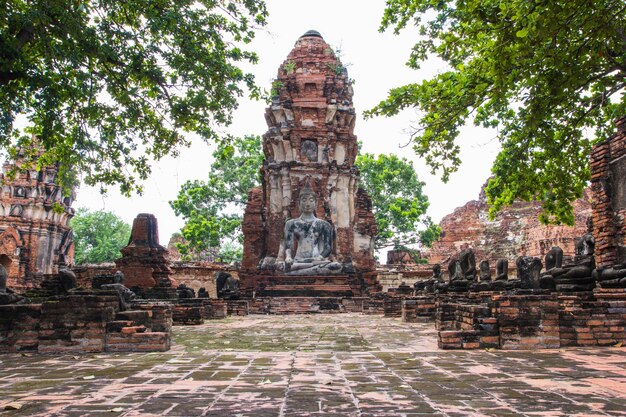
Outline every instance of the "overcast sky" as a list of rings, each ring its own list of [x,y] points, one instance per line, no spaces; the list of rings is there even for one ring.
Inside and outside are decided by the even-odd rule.
[[[358,115],[355,130],[358,139],[363,142],[363,151],[371,153],[394,153],[412,160],[420,179],[426,183],[425,190],[430,202],[429,215],[437,222],[444,216],[468,201],[477,198],[481,187],[488,177],[499,146],[494,131],[477,128],[471,125],[463,129],[460,138],[462,166],[446,185],[436,176],[430,175],[428,167],[414,153],[410,146],[402,148],[409,140],[407,129],[417,118],[415,111],[407,111],[395,117],[363,120],[362,113],[384,99],[391,88],[425,79],[444,69],[439,62],[427,63],[419,72],[404,66],[416,38],[416,30],[408,30],[398,35],[377,32],[384,8],[385,0],[333,0],[267,0],[269,12],[269,23],[257,36],[250,47],[260,55],[260,64],[250,67],[259,85],[268,89],[278,70],[299,37],[310,29],[317,30],[332,47],[341,49],[341,60],[347,66],[350,77],[354,79],[354,106]],[[127,199],[112,189],[105,197],[95,188],[83,187],[79,189],[74,207],[84,207],[94,210],[102,209],[114,212],[130,224],[138,213],[152,213],[158,218],[160,243],[166,245],[172,233],[179,231],[184,222],[175,216],[168,202],[175,199],[180,186],[187,180],[206,179],[211,161],[211,147],[197,139],[191,147],[183,149],[177,159],[166,158],[154,163],[152,176],[146,181],[144,194]],[[223,131],[236,135],[253,134],[263,135],[267,129],[264,117],[265,103],[242,99],[232,125]]]

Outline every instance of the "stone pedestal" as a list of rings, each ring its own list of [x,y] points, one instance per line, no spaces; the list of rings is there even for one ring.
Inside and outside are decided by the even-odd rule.
[[[363,293],[364,285],[363,280],[355,275],[307,276],[275,275],[269,274],[246,277],[246,288],[242,288],[246,295],[257,297],[346,297],[359,296]]]

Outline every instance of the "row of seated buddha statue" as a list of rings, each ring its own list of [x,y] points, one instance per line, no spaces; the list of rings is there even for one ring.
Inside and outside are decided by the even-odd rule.
[[[498,291],[505,291],[519,289],[539,289],[562,292],[591,291],[597,286],[604,288],[626,288],[626,263],[609,268],[596,268],[594,257],[595,242],[592,234],[584,234],[576,243],[575,254],[572,260],[564,263],[563,250],[558,247],[552,247],[544,257],[545,269],[542,273],[543,265],[540,258],[521,256],[516,259],[517,279],[508,279],[508,259],[500,259],[496,262],[495,277],[492,277],[489,263],[486,259],[480,262],[477,269],[473,249],[465,249],[451,258],[448,264],[448,280],[444,280],[444,275],[439,264],[433,265],[433,274],[430,279],[418,281],[414,284],[415,293],[432,292]]]

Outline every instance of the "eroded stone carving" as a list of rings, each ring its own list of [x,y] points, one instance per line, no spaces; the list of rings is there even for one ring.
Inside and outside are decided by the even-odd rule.
[[[491,275],[489,262],[488,260],[484,260],[479,263],[480,277],[480,281],[491,281]]]
[[[195,292],[194,290],[183,283],[181,283],[176,289],[178,298],[181,299],[190,299],[195,298]]]
[[[545,289],[556,290],[555,284],[554,277],[562,275],[564,271],[562,267],[563,251],[560,247],[555,246],[550,249],[546,254],[544,261],[545,261],[545,267],[546,271],[541,274],[540,281],[540,287]]]
[[[64,292],[68,292],[73,289],[77,287],[77,281],[75,273],[66,267],[61,267],[58,272],[61,288]]]
[[[607,268],[598,269],[594,270],[593,275],[594,279],[598,282],[601,287],[606,288],[619,288],[626,287],[626,263],[619,266]]]
[[[6,268],[0,263],[0,305],[17,304],[23,302],[24,298],[16,294],[6,286],[8,274]]]
[[[555,286],[557,291],[587,291],[595,288],[595,280],[593,276],[593,271],[595,267],[594,250],[595,252],[595,240],[591,234],[587,233],[577,241],[574,261],[560,268],[553,268],[551,272],[554,279]]]
[[[521,256],[516,259],[517,272],[517,276],[520,281],[521,288],[528,289],[536,289],[540,288],[539,280],[540,278],[540,272],[542,267],[542,263],[540,259],[535,257]]]
[[[414,284],[414,290],[417,292],[434,292],[435,290],[442,289],[441,285],[444,284],[443,274],[441,268],[441,264],[435,264],[432,268],[433,274],[431,278],[426,280],[416,281]]]
[[[16,294],[6,286],[8,273],[5,267],[0,263],[0,305],[16,304],[24,302],[24,298]]]
[[[217,294],[218,298],[225,299],[237,299],[240,297],[239,280],[231,276],[231,274],[222,271],[216,272],[216,286]]]
[[[114,283],[110,284],[104,284],[99,287],[103,290],[113,291],[117,292],[119,301],[120,311],[124,311],[129,310],[131,306],[131,302],[136,298],[136,294],[124,285],[124,274],[120,271],[116,271],[113,277]]]
[[[451,258],[451,259],[448,265],[449,281],[448,291],[464,291],[468,289],[471,282],[475,281],[476,271],[475,257],[472,249],[468,248],[463,250]]]
[[[497,260],[496,265],[496,275],[495,280],[498,281],[503,280],[507,280],[508,278],[508,261],[506,258],[502,258]]]

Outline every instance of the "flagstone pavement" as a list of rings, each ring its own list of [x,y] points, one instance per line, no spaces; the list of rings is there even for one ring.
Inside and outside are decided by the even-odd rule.
[[[174,344],[168,353],[149,353],[70,355],[0,354],[0,416],[288,416],[626,416],[626,348],[618,347],[523,351],[446,351],[437,349],[434,325],[430,323],[403,324],[400,319],[354,314],[232,317],[198,326],[174,327]]]

